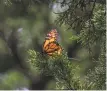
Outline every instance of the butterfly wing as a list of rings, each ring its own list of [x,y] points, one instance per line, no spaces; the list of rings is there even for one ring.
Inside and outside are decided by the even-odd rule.
[[[49,39],[55,38],[53,39],[57,40],[58,34],[56,29],[52,29],[47,35],[46,38]]]
[[[47,44],[58,40],[57,39],[58,34],[56,29],[52,29],[47,35],[45,39],[45,41],[43,45],[43,48],[45,48]]]
[[[56,53],[60,55],[62,52],[62,48],[58,43],[54,41],[55,42],[51,42],[49,43],[45,46],[43,48],[44,53],[49,54],[47,55],[52,55]],[[46,43],[46,42],[45,41],[45,43]],[[45,44],[44,43],[44,45],[45,45]]]

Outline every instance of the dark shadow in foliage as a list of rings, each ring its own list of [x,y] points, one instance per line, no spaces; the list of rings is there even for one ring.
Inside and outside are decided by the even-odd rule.
[[[46,89],[47,83],[54,78],[51,76],[46,76],[43,74],[36,76],[36,79],[33,80],[31,84],[29,89],[32,90],[41,90]]]
[[[70,58],[75,58],[76,56],[76,52],[79,48],[80,47],[80,43],[77,43],[77,41],[74,41],[70,46],[69,44],[67,51],[69,59]]]

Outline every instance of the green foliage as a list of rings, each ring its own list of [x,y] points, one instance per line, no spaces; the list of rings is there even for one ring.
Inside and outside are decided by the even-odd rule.
[[[99,60],[94,62],[97,64],[94,69],[89,69],[86,76],[86,79],[90,81],[88,82],[94,82],[95,84],[95,88],[93,89],[100,89],[98,90],[102,89],[106,89],[106,68],[105,57],[105,53],[103,52],[104,53],[100,55],[98,59]],[[101,51],[101,53],[102,53],[102,52]]]
[[[105,42],[105,30],[106,32],[105,26],[106,28],[105,24],[106,20],[105,17],[104,13],[105,15],[105,10],[104,6],[100,5],[96,5],[96,7],[94,11],[94,14],[92,19],[87,21],[83,29],[81,30],[80,35],[80,40],[82,44],[89,47],[90,43],[92,48],[92,45],[96,45],[97,43],[101,44],[101,43]]]
[[[106,6],[102,5],[97,4],[95,9],[94,10],[94,14],[92,19],[87,22],[85,28],[84,26],[83,30],[81,30],[80,36],[80,40],[83,45],[87,48],[88,48],[89,52],[89,55],[94,64],[96,64],[96,66],[94,66],[94,69],[90,68],[92,70],[88,71],[87,75],[89,80],[96,83],[95,85],[96,85],[95,89],[105,89],[106,76],[105,72],[106,74],[106,67],[105,63],[106,65],[105,52],[106,54],[105,50],[106,51],[105,47],[106,37],[106,26],[105,11],[105,7]]]
[[[106,79],[106,61],[105,57],[106,49],[106,31],[106,20],[105,11],[106,13],[105,5],[100,3],[96,3],[92,4],[89,5],[91,10],[91,13],[86,8],[86,12],[82,11],[80,11],[80,15],[79,15],[75,13],[77,9],[80,5],[80,3],[76,3],[78,2],[76,0],[74,6],[70,7],[66,12],[62,13],[59,14],[57,19],[56,21],[59,25],[66,24],[70,26],[70,28],[74,29],[74,31],[76,31],[78,35],[77,41],[81,43],[82,44],[81,46],[85,48],[88,52],[88,56],[89,56],[86,60],[90,62],[91,65],[85,69],[86,72],[83,77],[87,79],[82,81],[86,82],[88,85],[92,84],[92,89],[97,89],[101,90],[102,89],[106,89],[106,83],[105,85]],[[91,5],[93,5],[93,8],[91,9]],[[76,8],[75,5],[78,4],[78,5]],[[87,3],[86,7],[88,5]],[[84,13],[88,12],[87,13],[87,14]],[[88,15],[86,16],[83,15]],[[89,16],[90,17],[86,17],[88,16]],[[84,59],[83,57],[82,59]],[[72,37],[71,38],[72,40]]]
[[[16,70],[11,70],[13,71],[9,71],[6,73],[1,75],[0,78],[0,89],[5,90],[11,90],[14,89],[12,90],[16,89],[20,89],[24,87],[28,87],[29,83],[28,79],[22,74]]]
[[[80,78],[77,74],[76,76],[77,70],[81,70],[80,69],[79,65],[76,65],[71,62],[73,61],[69,59],[66,54],[64,55],[52,57],[40,54],[40,53],[33,51],[35,50],[30,50],[28,51],[29,55],[29,59],[28,63],[29,61],[30,66],[34,68],[36,72],[45,74],[46,75],[50,76],[54,76],[56,83],[56,89],[70,89],[87,90],[91,89],[89,90],[96,89],[101,89],[101,87],[98,88],[97,85],[98,87],[98,82],[93,81],[91,80],[90,82],[92,72],[91,71],[90,76],[86,75],[88,76],[84,76],[84,80]],[[99,78],[93,78],[97,81],[99,80],[100,82]],[[95,74],[94,73],[95,77],[99,75],[100,74]],[[102,86],[101,83],[100,85]],[[102,89],[104,89],[103,87]]]

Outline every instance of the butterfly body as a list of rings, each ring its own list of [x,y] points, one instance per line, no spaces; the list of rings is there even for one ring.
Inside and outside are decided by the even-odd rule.
[[[62,52],[62,48],[57,41],[58,34],[56,30],[57,29],[54,29],[50,31],[47,35],[44,42],[43,47],[43,53],[47,54],[47,55],[51,56],[55,54],[56,54],[60,55]]]

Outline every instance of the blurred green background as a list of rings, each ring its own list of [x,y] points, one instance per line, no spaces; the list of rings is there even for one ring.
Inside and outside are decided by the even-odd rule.
[[[30,81],[23,73],[16,69],[17,67],[18,62],[16,61],[14,53],[16,52],[18,56],[21,60],[23,60],[24,65],[29,65],[28,58],[28,50],[33,50],[40,53],[42,52],[42,46],[45,39],[46,35],[51,29],[56,28],[59,34],[59,43],[63,47],[64,51],[64,53],[67,52],[68,59],[69,58],[73,58],[75,59],[70,59],[71,62],[74,67],[75,71],[75,75],[74,76],[80,77],[81,83],[81,85],[84,81],[84,77],[87,76],[89,81],[96,84],[96,86],[91,88],[91,89],[104,90],[106,89],[106,72],[105,67],[106,69],[105,50],[105,44],[106,40],[105,35],[105,29],[106,31],[105,22],[105,4],[100,2],[96,2],[96,6],[92,9],[91,10],[92,5],[88,5],[90,10],[86,10],[87,12],[83,10],[78,10],[78,8],[75,8],[76,4],[79,2],[80,8],[84,8],[83,7],[81,3],[83,3],[82,1],[87,5],[84,0],[81,0],[74,1],[72,0],[43,0],[0,0],[0,89],[2,90],[9,89],[9,90],[13,89],[17,90],[18,89],[25,89],[29,88],[30,84]],[[47,89],[55,89],[56,87],[55,83],[56,84],[54,80],[53,80],[48,84]],[[87,13],[91,12],[92,11],[93,16],[92,17],[84,16],[81,18],[82,14]],[[62,3],[62,9],[60,6],[55,8],[55,5],[57,5],[57,1],[61,1]],[[15,48],[15,52],[11,50],[14,48],[14,40],[16,43]],[[74,23],[71,23],[75,20],[75,16],[78,20]],[[79,65],[79,69],[75,68]],[[33,70],[33,74],[38,75],[34,72]],[[79,89],[78,87],[75,89]],[[14,35],[11,34],[14,33]],[[69,5],[69,10],[68,8]]]

